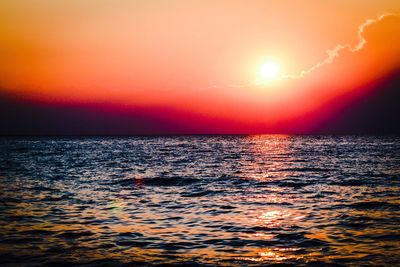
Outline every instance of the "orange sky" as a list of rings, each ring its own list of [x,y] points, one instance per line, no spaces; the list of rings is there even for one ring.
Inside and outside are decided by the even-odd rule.
[[[33,95],[58,101],[87,102],[107,102],[149,106],[163,106],[192,111],[202,114],[242,120],[273,121],[307,112],[336,96],[358,87],[399,67],[400,61],[400,17],[388,17],[366,28],[364,34],[367,44],[357,52],[342,51],[332,64],[322,66],[300,79],[277,79],[258,86],[251,85],[257,77],[261,65],[270,59],[279,65],[281,75],[295,75],[325,59],[327,50],[342,44],[356,45],[358,27],[368,19],[372,19],[386,12],[400,13],[400,1],[394,0],[271,1],[235,1],[231,0],[205,1],[188,1],[68,0],[2,0],[0,4],[0,89],[26,95]]]

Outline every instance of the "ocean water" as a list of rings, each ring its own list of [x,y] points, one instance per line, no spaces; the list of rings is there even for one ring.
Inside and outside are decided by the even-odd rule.
[[[6,266],[70,265],[85,266],[306,266],[400,266],[400,137],[354,136],[306,136],[257,135],[253,136],[193,136],[145,137],[0,138],[0,264]]]

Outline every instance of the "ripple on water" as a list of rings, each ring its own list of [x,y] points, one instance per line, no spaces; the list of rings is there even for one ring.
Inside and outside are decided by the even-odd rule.
[[[400,141],[399,137],[315,136],[255,136],[112,137],[0,139],[0,264],[14,266],[24,265],[107,266],[363,266],[400,266],[399,232],[400,204]]]

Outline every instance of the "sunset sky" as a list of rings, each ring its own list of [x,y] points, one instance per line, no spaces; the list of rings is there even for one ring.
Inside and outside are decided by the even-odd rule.
[[[367,85],[400,69],[400,0],[371,0],[245,1],[222,0],[214,1],[153,0],[139,1],[117,0],[1,0],[0,8],[0,93],[57,105],[77,104],[82,105],[105,104],[151,109],[155,115],[158,109],[169,109],[210,118],[267,125],[307,115],[337,98],[357,90],[367,90]]]

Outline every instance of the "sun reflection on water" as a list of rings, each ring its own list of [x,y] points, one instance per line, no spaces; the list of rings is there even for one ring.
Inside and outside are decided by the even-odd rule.
[[[297,248],[293,248],[283,247],[281,248],[273,248],[257,249],[251,253],[256,255],[254,256],[248,256],[238,257],[239,261],[240,260],[255,262],[269,262],[278,263],[286,261],[295,259],[297,260],[302,258],[302,256],[294,254],[301,249]]]

